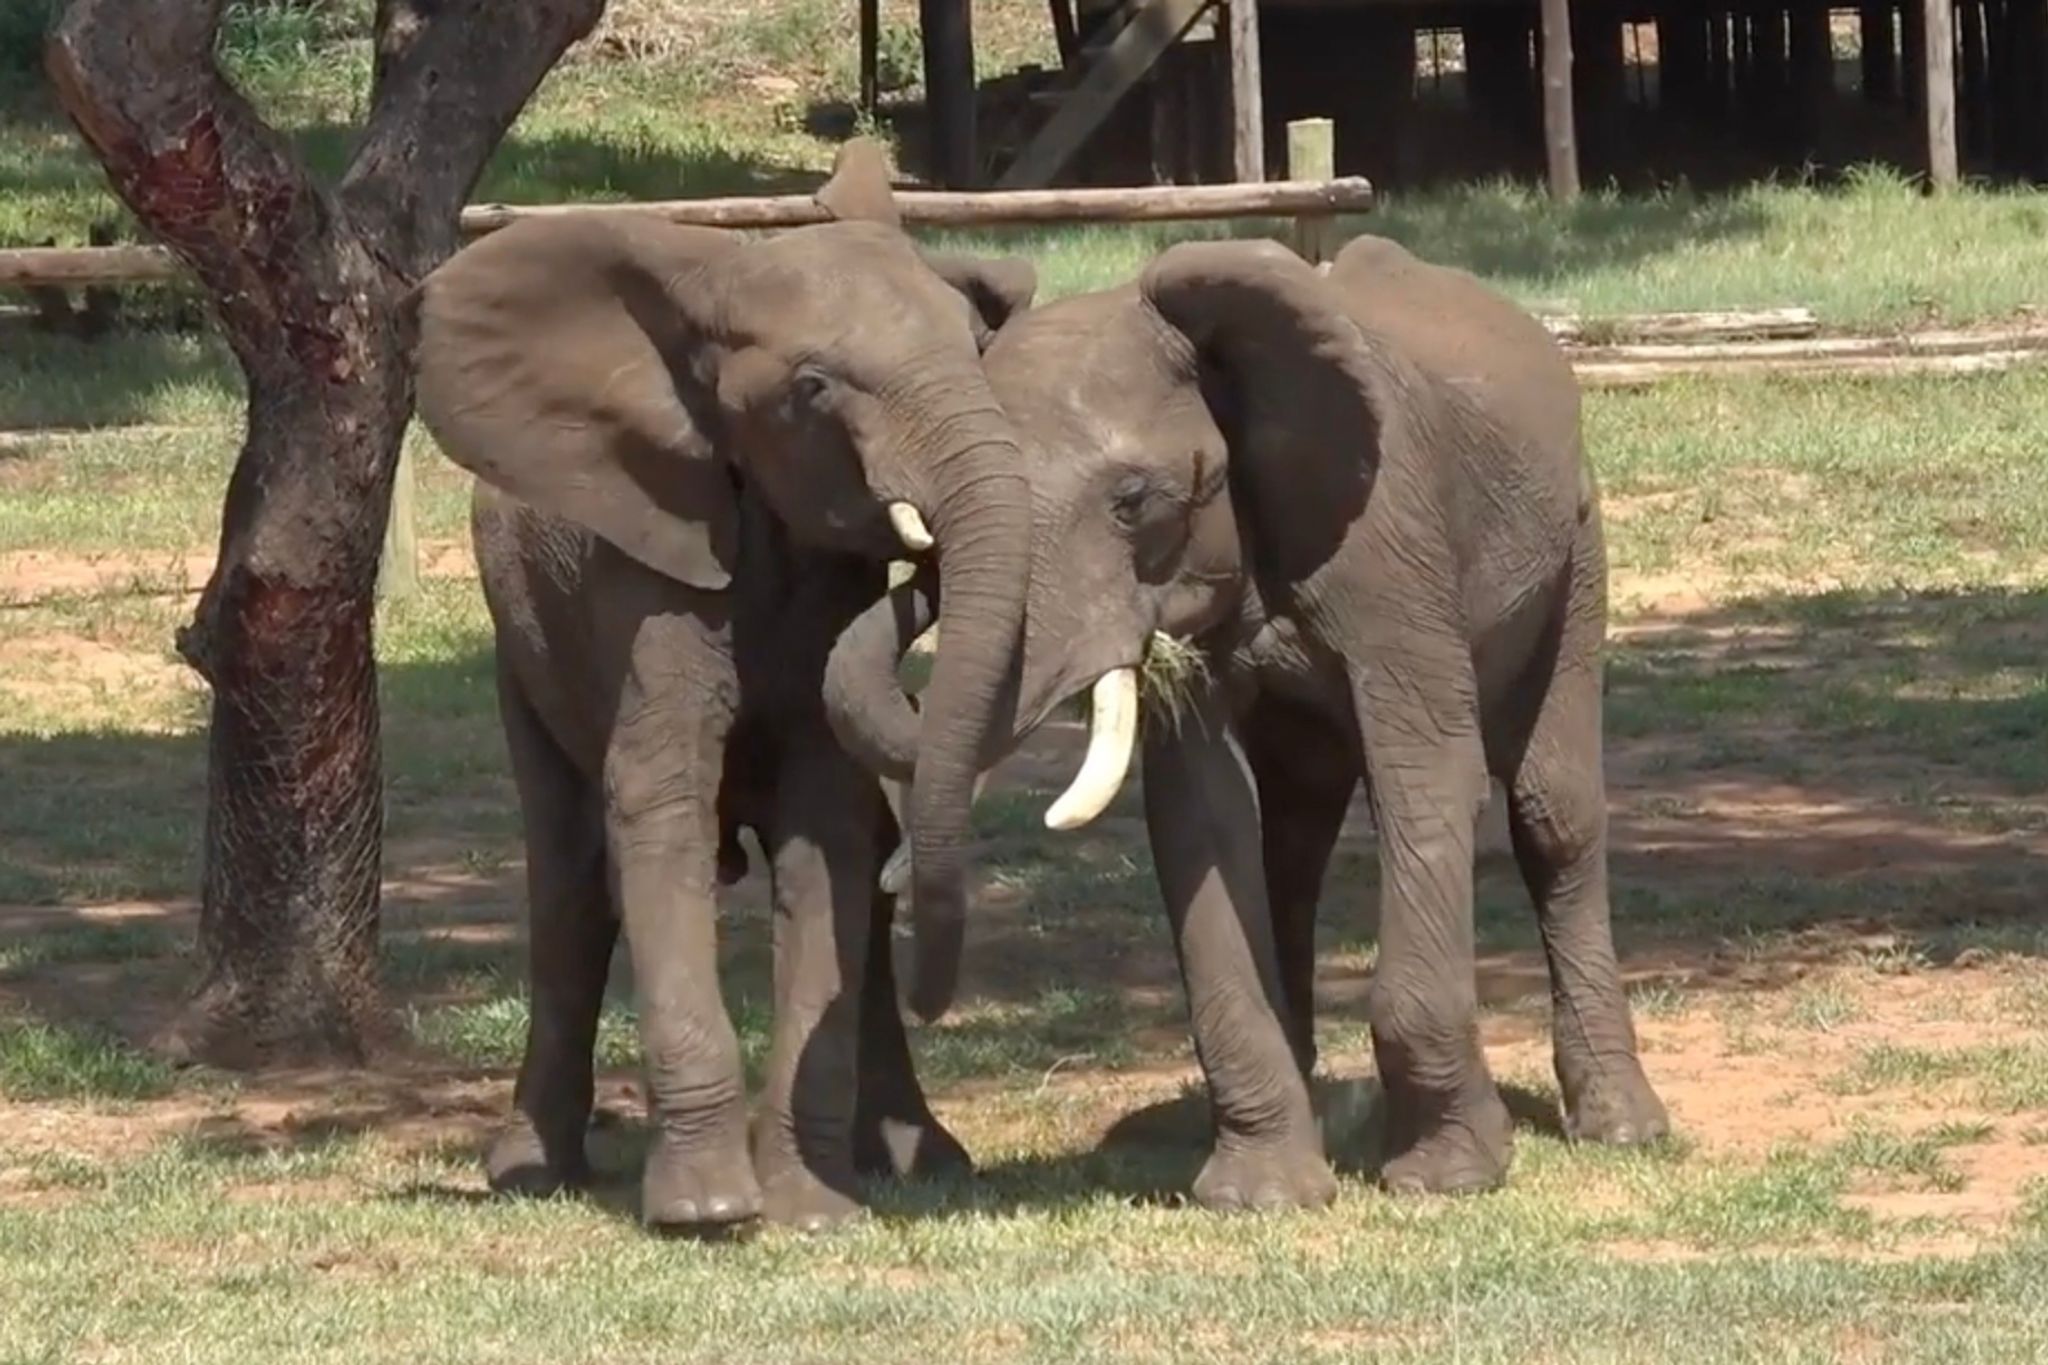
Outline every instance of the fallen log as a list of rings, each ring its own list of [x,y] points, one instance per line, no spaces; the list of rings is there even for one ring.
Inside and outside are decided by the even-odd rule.
[[[1585,387],[1636,387],[1687,377],[1719,378],[1736,376],[1885,378],[1993,373],[2048,361],[2048,349],[2037,346],[1950,354],[1876,354],[1818,355],[1712,361],[1690,360],[1574,361],[1574,372]]]
[[[1807,338],[1819,335],[1820,323],[1813,311],[1801,306],[1747,311],[1714,311],[1616,315],[1555,314],[1540,317],[1547,329],[1566,345],[1596,346],[1632,341],[1680,341]]]

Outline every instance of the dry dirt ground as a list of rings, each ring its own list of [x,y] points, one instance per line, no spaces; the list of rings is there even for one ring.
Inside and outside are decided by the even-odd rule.
[[[2048,1168],[2048,1075],[2036,1075],[2038,1026],[2048,1009],[2048,970],[2008,942],[2035,932],[2029,883],[2048,851],[2048,830],[2023,819],[1989,827],[1899,798],[1928,768],[1913,753],[1809,752],[1797,782],[1723,758],[1704,764],[1696,739],[1644,734],[1610,740],[1615,884],[1630,912],[1620,925],[1647,1069],[1694,1150],[1762,1161],[1779,1146],[1835,1143],[1872,1121],[1895,1133],[1948,1132],[1951,1175],[1936,1183],[1864,1177],[1853,1199],[1882,1220],[1938,1221],[1939,1233],[1893,1241],[1895,1254],[1963,1254],[2005,1229]],[[969,964],[968,1016],[1060,988],[1113,989],[1135,1003],[1134,1049],[1109,1066],[1084,1048],[1030,1073],[961,1078],[936,1086],[940,1109],[972,1145],[1004,1142],[1016,1099],[1064,1094],[1090,1143],[1144,1107],[1176,1099],[1196,1073],[1177,1024],[1176,982],[1166,939],[1149,910],[1150,880],[1130,875],[1144,840],[1130,792],[1087,834],[1055,849],[1037,828],[1038,814],[1078,757],[1074,728],[1053,726],[1007,766],[993,792],[1006,817],[992,835]],[[121,1156],[191,1134],[251,1148],[289,1146],[321,1133],[369,1133],[401,1149],[475,1149],[508,1107],[510,1071],[461,1063],[420,1045],[370,1071],[266,1076],[130,1104],[0,1103],[8,1152]],[[391,851],[386,936],[395,945],[514,945],[522,892],[517,864],[479,871],[445,843],[419,839]],[[1478,963],[1486,1048],[1497,1077],[1539,1095],[1549,1071],[1545,972],[1497,834],[1482,857],[1481,903],[1502,905]],[[0,978],[0,1013],[90,1024],[144,1040],[176,1004],[190,965],[177,952],[112,961],[58,962]],[[1371,829],[1357,809],[1327,897],[1322,986],[1331,1123],[1372,1066],[1361,1018],[1370,965]],[[141,563],[16,554],[0,559],[0,602],[114,588],[177,593],[197,587],[205,553]],[[1697,583],[1617,581],[1615,639],[1710,650],[1730,643]],[[195,927],[192,904],[0,905],[0,946],[101,925],[160,924],[181,944]],[[48,656],[53,689],[81,670],[114,687],[187,686],[174,666],[75,637],[8,642]],[[733,954],[759,963],[764,889],[757,873],[730,895]],[[396,989],[400,1009],[423,1012],[477,990],[474,983],[426,977]],[[0,1176],[0,1202],[62,1199],[17,1167]],[[627,1112],[638,1106],[633,1073],[615,1069],[604,1082],[603,1104]],[[1114,882],[1116,932],[1101,934],[1089,887]],[[431,546],[431,573],[465,573],[460,547]],[[1818,896],[1815,916],[1774,915],[1776,900]],[[1617,1249],[1646,1257],[1690,1255],[1685,1246],[1651,1243]],[[1789,723],[1768,736],[1775,757],[1803,740]],[[1969,799],[1968,775],[1948,774],[1947,793]]]

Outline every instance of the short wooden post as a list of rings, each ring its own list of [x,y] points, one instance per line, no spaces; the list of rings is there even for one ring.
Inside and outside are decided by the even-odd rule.
[[[1929,188],[1936,192],[1954,187],[1959,177],[1956,131],[1955,35],[1952,0],[1918,0],[1922,7],[1921,50],[1914,58],[1923,69],[1925,162]]]
[[[1240,183],[1253,183],[1265,180],[1265,141],[1263,117],[1263,96],[1257,0],[1227,0],[1228,44],[1232,109],[1233,178]]]
[[[420,570],[417,540],[416,472],[411,439],[401,441],[394,477],[382,551],[378,587],[380,597],[388,601],[407,601],[419,594]]]
[[[1576,200],[1580,191],[1580,172],[1573,102],[1571,19],[1569,0],[1541,0],[1541,25],[1543,112],[1549,189],[1552,197],[1560,201]]]
[[[1312,118],[1290,122],[1287,126],[1289,179],[1297,181],[1327,181],[1335,178],[1333,120],[1326,118]],[[1335,215],[1319,213],[1297,216],[1294,226],[1295,246],[1298,253],[1312,264],[1331,260],[1335,250]]]

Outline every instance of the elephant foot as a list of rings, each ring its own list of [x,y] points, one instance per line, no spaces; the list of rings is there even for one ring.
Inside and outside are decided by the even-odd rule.
[[[973,1163],[965,1147],[929,1112],[916,1119],[890,1117],[861,1123],[855,1134],[855,1163],[860,1175],[920,1179],[973,1172]]]
[[[762,1210],[762,1192],[743,1144],[712,1150],[690,1147],[662,1136],[649,1152],[642,1188],[642,1215],[644,1223],[656,1229],[689,1232],[715,1232],[758,1217]]]
[[[866,1210],[851,1190],[851,1179],[830,1183],[790,1157],[772,1174],[762,1173],[763,1217],[768,1222],[812,1234],[828,1232],[863,1215]]]
[[[1218,1211],[1268,1211],[1323,1208],[1334,1201],[1337,1190],[1335,1176],[1327,1160],[1314,1147],[1292,1142],[1252,1145],[1225,1140],[1218,1145],[1194,1183],[1193,1196],[1201,1206]]]
[[[1409,1142],[1381,1169],[1381,1184],[1395,1195],[1465,1195],[1495,1189],[1505,1182],[1512,1145],[1511,1116],[1496,1092],[1489,1087],[1483,1097],[1463,1102]],[[1390,1114],[1390,1132],[1401,1127]]]
[[[1645,1076],[1638,1061],[1632,1057],[1620,1064],[1604,1066],[1592,1072],[1592,1079],[1566,1088],[1565,1131],[1571,1141],[1623,1146],[1646,1144],[1665,1138],[1670,1132],[1669,1114]]]
[[[531,1121],[522,1116],[494,1142],[485,1158],[486,1179],[492,1192],[519,1197],[545,1197],[586,1186],[590,1180],[590,1168],[581,1140],[557,1143],[554,1158]]]

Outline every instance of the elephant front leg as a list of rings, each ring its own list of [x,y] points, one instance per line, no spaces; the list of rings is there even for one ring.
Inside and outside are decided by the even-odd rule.
[[[1216,1131],[1215,1148],[1194,1186],[1197,1201],[1217,1209],[1319,1207],[1335,1198],[1335,1180],[1322,1148],[1308,1090],[1283,1021],[1290,1013],[1280,974],[1261,865],[1259,813],[1250,775],[1228,732],[1228,716],[1213,689],[1177,726],[1146,726],[1144,786],[1148,830],[1187,991],[1196,1051],[1209,1083]]]
[[[1388,1155],[1381,1181],[1396,1193],[1465,1193],[1494,1187],[1504,1180],[1511,1150],[1511,1120],[1488,1071],[1479,1039],[1474,956],[1473,873],[1477,817],[1487,784],[1467,654],[1448,640],[1440,651],[1383,650],[1356,685],[1366,771],[1377,823],[1381,872],[1379,953],[1368,1002],[1374,1049],[1388,1104]]]
[[[786,741],[770,840],[775,922],[775,1033],[754,1131],[754,1158],[769,1220],[810,1230],[823,1230],[860,1212],[854,1138],[860,1090],[862,1003],[878,864],[875,835],[883,810],[879,788],[820,731],[790,736]]]
[[[761,1211],[761,1195],[747,1147],[746,1097],[738,1044],[719,989],[714,894],[719,840],[716,798],[725,726],[705,708],[629,708],[634,719],[620,726],[605,768],[608,837],[635,983],[654,1134],[643,1179],[642,1215],[652,1227],[707,1231],[755,1218]]]
[[[972,1171],[972,1160],[964,1147],[933,1113],[915,1072],[893,970],[892,931],[896,897],[877,892],[871,910],[860,1036],[860,1087],[855,1129],[855,1162],[864,1175],[920,1178]],[[892,821],[890,835],[877,853],[896,844]]]

